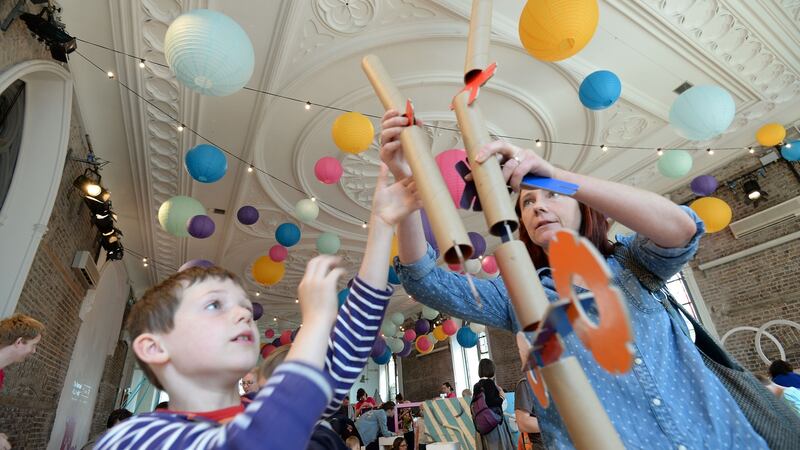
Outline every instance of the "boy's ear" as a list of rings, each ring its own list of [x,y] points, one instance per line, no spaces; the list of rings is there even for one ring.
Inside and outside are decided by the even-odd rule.
[[[135,338],[133,342],[133,349],[137,357],[143,362],[149,365],[152,364],[156,365],[163,364],[169,361],[169,353],[163,345],[159,336],[151,333],[143,333]]]

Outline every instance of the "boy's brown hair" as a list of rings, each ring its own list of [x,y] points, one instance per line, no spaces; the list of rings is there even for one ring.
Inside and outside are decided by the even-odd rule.
[[[20,337],[25,341],[31,340],[44,333],[45,327],[41,322],[29,316],[22,314],[15,314],[0,321],[0,348],[14,344]]]
[[[173,329],[175,313],[181,303],[183,292],[191,286],[210,278],[214,278],[222,280],[230,280],[241,286],[239,279],[232,273],[220,267],[203,268],[199,267],[192,267],[171,276],[147,291],[143,296],[131,309],[126,325],[132,341],[144,333],[168,333]],[[147,364],[140,360],[136,354],[137,362],[149,380],[156,388],[163,390],[163,386]]]

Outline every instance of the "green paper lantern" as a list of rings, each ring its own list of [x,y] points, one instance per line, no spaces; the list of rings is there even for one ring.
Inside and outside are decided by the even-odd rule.
[[[427,306],[423,305],[422,310],[422,317],[426,319],[431,320],[435,319],[439,314],[440,313],[436,310]]]
[[[340,249],[341,243],[339,236],[337,234],[330,232],[324,232],[317,238],[316,245],[317,249],[320,254],[334,254]]]
[[[161,226],[166,232],[178,237],[189,237],[188,226],[188,221],[193,217],[199,215],[205,215],[206,211],[203,205],[195,199],[187,196],[175,196],[164,202],[160,207],[158,211],[158,219]]]
[[[302,199],[296,203],[295,210],[295,214],[300,221],[306,223],[310,223],[314,221],[318,217],[319,211],[319,207],[316,201],[309,199]]]
[[[671,178],[680,178],[686,176],[691,170],[693,163],[693,158],[689,153],[683,150],[667,150],[659,159],[657,165],[658,170],[663,176]]]

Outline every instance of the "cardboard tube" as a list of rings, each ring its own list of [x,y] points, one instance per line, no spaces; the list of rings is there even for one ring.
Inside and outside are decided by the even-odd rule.
[[[499,162],[496,158],[490,158],[480,165],[475,162],[475,158],[480,149],[492,141],[476,99],[472,105],[468,105],[469,92],[465,91],[457,95],[454,100],[454,104],[457,120],[462,133],[473,176],[489,230],[493,235],[500,236],[507,234],[506,224],[512,233],[518,228],[518,220],[502,174]]]
[[[430,144],[426,134],[420,126],[410,125],[402,131],[400,137],[405,157],[411,169],[438,245],[445,261],[452,264],[462,262],[458,252],[465,260],[473,254],[473,247],[430,149]],[[362,67],[384,107],[404,111],[405,101],[391,79],[377,56],[367,55],[362,60]]]
[[[495,250],[494,255],[498,263],[502,279],[507,289],[519,322],[525,331],[533,331],[537,325],[543,318],[549,303],[546,295],[537,275],[536,270],[529,255],[524,243],[518,240],[513,240],[500,244]]]
[[[573,355],[559,360],[541,369],[541,373],[551,397],[556,406],[576,449],[581,450],[621,450],[625,448],[606,412],[596,395],[578,361]]]
[[[489,65],[489,48],[491,32],[492,16],[492,0],[473,0],[472,4],[471,15],[464,75],[465,84]]]

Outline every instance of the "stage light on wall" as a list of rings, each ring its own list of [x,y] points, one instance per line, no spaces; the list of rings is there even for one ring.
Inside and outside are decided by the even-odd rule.
[[[761,188],[758,182],[755,178],[751,178],[744,181],[742,185],[743,190],[747,197],[746,203],[753,203],[753,205],[757,207],[759,202],[768,199],[768,193]]]
[[[97,171],[91,169],[87,169],[84,173],[76,178],[73,183],[74,186],[82,191],[86,195],[94,197],[100,195],[102,191],[100,184],[101,177]]]

